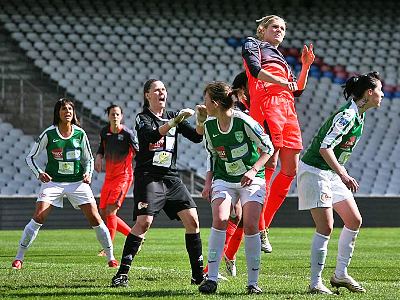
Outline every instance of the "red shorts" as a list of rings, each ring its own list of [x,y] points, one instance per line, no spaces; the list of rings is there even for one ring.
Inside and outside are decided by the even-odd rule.
[[[269,97],[258,102],[253,103],[250,107],[250,116],[262,125],[270,136],[273,145],[277,148],[286,148],[300,150],[303,148],[302,143],[301,132],[293,100],[278,96],[269,96]]]
[[[117,207],[121,207],[122,204],[130,187],[131,187],[133,179],[132,178],[128,179],[124,178],[118,178],[111,180],[106,180],[103,185],[101,192],[99,207],[101,209],[105,209],[107,205],[117,205]]]

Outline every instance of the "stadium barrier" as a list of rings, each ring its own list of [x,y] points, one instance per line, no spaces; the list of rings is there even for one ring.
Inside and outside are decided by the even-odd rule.
[[[366,197],[356,197],[357,203],[363,217],[363,227],[400,227],[400,219],[398,215],[400,204],[400,197],[364,196]],[[15,229],[22,230],[33,214],[36,198],[30,197],[0,197],[0,230],[10,230]],[[271,227],[309,227],[314,226],[308,211],[297,211],[297,197],[290,195],[286,200],[276,215]],[[64,209],[54,208],[47,221],[44,228],[48,229],[81,228],[89,228],[89,224],[80,211],[73,209],[68,200],[64,199]],[[209,203],[198,196],[193,196],[198,206],[199,218],[201,227],[211,227],[211,209]],[[129,225],[133,225],[132,217],[133,205],[133,198],[128,196],[119,212],[119,216],[126,221]],[[181,223],[177,221],[170,221],[163,211],[154,221],[153,227],[182,227]],[[335,227],[343,226],[341,220],[335,214]]]

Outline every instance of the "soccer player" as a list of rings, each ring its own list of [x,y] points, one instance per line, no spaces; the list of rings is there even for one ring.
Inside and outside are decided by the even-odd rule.
[[[269,160],[266,166],[266,178],[267,198],[264,217],[265,230],[261,230],[262,250],[267,253],[273,251],[268,239],[267,233],[274,216],[286,197],[298,168],[299,154],[302,148],[301,134],[294,103],[294,97],[300,96],[306,85],[310,67],[315,57],[312,44],[308,47],[304,45],[301,57],[302,67],[297,81],[285,59],[278,49],[285,36],[286,30],[285,21],[280,17],[271,14],[256,21],[260,23],[257,28],[257,38],[248,37],[245,41],[242,48],[242,55],[248,79],[248,85],[251,102],[250,115],[263,126],[271,137],[275,150],[273,157]],[[279,157],[281,168],[271,184],[271,179],[276,167]]]
[[[140,150],[135,157],[135,163],[134,199],[135,205],[134,214],[135,224],[126,238],[119,270],[112,279],[112,286],[128,286],[128,275],[132,262],[145,235],[149,229],[155,216],[163,209],[169,218],[181,220],[186,230],[185,239],[192,271],[192,284],[200,284],[203,280],[203,265],[202,246],[199,229],[199,224],[196,205],[189,192],[179,177],[176,167],[178,140],[178,134],[182,134],[186,138],[198,144],[202,141],[203,128],[199,124],[194,128],[186,119],[194,114],[194,110],[186,109],[176,112],[166,110],[167,91],[162,80],[150,79],[144,85],[144,104],[143,111],[137,115],[135,128],[137,132]],[[200,121],[205,120],[206,114],[202,115],[200,119]]]
[[[365,292],[364,288],[348,274],[348,267],[352,258],[356,240],[362,221],[360,213],[352,193],[357,191],[359,185],[355,179],[349,175],[344,165],[349,158],[363,131],[365,113],[369,108],[379,108],[383,97],[381,81],[377,72],[372,72],[358,76],[353,76],[346,81],[343,93],[347,103],[329,117],[321,127],[301,160],[297,181],[299,204],[299,210],[309,210],[316,226],[311,248],[311,274],[309,292],[323,294],[333,294],[323,283],[321,275],[325,264],[328,244],[333,228],[333,209],[345,223],[339,238],[336,268],[330,282],[333,287],[345,287],[353,292]]]
[[[106,221],[107,227],[113,242],[117,231],[127,236],[131,229],[122,219],[117,216],[117,212],[121,206],[129,189],[132,184],[133,176],[132,159],[138,149],[137,139],[134,133],[124,125],[121,122],[123,118],[123,113],[120,106],[113,104],[106,109],[109,121],[108,125],[103,128],[100,133],[100,142],[95,161],[95,169],[98,173],[102,171],[103,157],[106,161],[105,170],[105,180],[101,192],[99,207],[100,213]],[[103,249],[99,255],[103,255]]]
[[[218,270],[226,236],[226,230],[231,208],[239,199],[242,207],[243,223],[245,234],[245,250],[247,263],[248,279],[247,290],[249,294],[258,294],[263,292],[258,285],[261,245],[259,236],[258,223],[265,195],[264,165],[271,156],[274,150],[271,142],[268,136],[257,122],[247,115],[237,110],[232,109],[234,100],[234,93],[228,84],[221,82],[212,82],[205,87],[204,94],[205,104],[209,117],[204,125],[205,144],[208,152],[208,169],[204,188],[202,192],[203,197],[211,202],[213,218],[211,232],[209,239],[208,260],[208,277],[199,287],[199,292],[207,294],[215,293],[217,289]]]
[[[118,264],[113,255],[113,246],[109,232],[98,212],[95,200],[90,185],[93,169],[93,158],[86,133],[79,125],[73,101],[63,97],[55,103],[53,125],[44,130],[36,141],[26,159],[27,164],[35,175],[42,183],[33,216],[29,223],[25,226],[15,259],[12,263],[12,269],[21,269],[25,253],[32,243],[53,207],[63,207],[63,197],[66,196],[74,208],[81,210],[95,231],[98,240],[105,251],[109,267],[117,267]],[[47,154],[47,164],[45,170],[40,169],[35,158],[44,150]]]

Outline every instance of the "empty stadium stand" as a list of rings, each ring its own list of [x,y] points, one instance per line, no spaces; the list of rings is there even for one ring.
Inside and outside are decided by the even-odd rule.
[[[255,20],[265,14],[279,14],[287,20],[287,34],[281,50],[295,71],[299,71],[299,54],[304,43],[313,42],[317,58],[311,70],[307,88],[296,104],[303,134],[304,146],[308,145],[323,120],[344,101],[341,95],[341,85],[353,72],[379,71],[384,79],[385,97],[381,109],[367,112],[365,132],[348,165],[349,172],[360,181],[359,194],[398,195],[400,191],[399,163],[400,159],[400,125],[398,121],[400,113],[400,25],[397,21],[400,9],[396,1],[343,1],[288,0],[284,1],[240,1],[234,0],[212,1],[149,1],[27,0],[0,2],[0,23],[5,33],[25,56],[25,60],[51,84],[77,100],[83,108],[79,111],[105,121],[104,109],[112,102],[121,105],[125,111],[125,123],[132,127],[135,115],[142,109],[142,85],[148,78],[159,78],[165,82],[169,95],[169,108],[193,107],[202,101],[203,86],[211,80],[231,81],[242,68],[240,45],[243,37],[254,35],[256,25]],[[0,122],[1,142],[0,165],[0,195],[35,194],[38,186],[22,162],[34,139],[8,120]],[[206,154],[201,145],[196,145],[182,139],[179,166],[204,177]],[[12,52],[0,59],[0,64],[6,64],[23,77],[25,72],[18,72],[18,64]],[[103,175],[95,174],[92,186],[95,193],[100,191]],[[94,126],[97,131],[94,123],[88,122],[83,128]],[[43,128],[30,133],[35,137]],[[294,184],[290,193],[297,193]]]

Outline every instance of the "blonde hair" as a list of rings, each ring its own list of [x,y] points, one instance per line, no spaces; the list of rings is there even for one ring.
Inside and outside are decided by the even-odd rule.
[[[265,16],[255,21],[258,23],[259,23],[257,29],[256,34],[259,39],[262,39],[261,29],[266,29],[270,24],[273,21],[278,20],[282,20],[285,24],[286,27],[286,23],[283,18],[280,17],[276,15],[267,15],[269,16]]]

